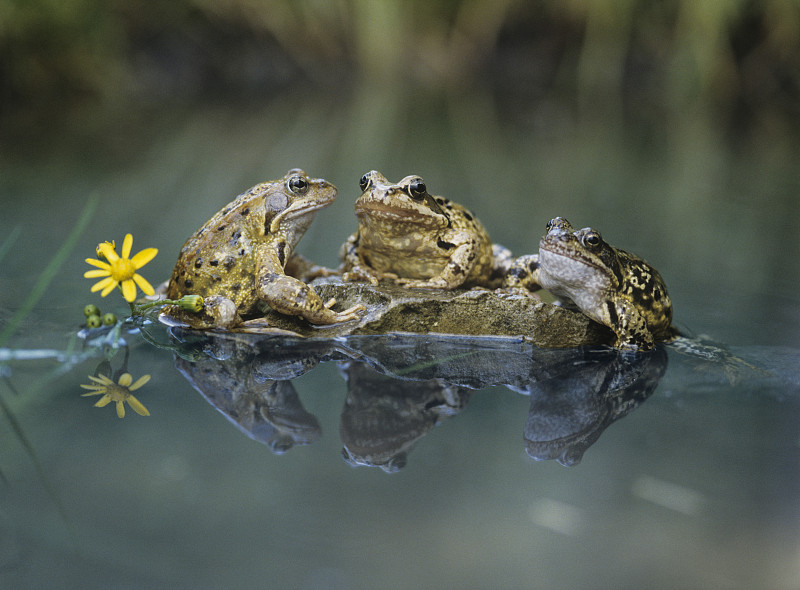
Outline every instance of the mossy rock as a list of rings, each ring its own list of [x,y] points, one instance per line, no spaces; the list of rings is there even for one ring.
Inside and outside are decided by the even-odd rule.
[[[266,317],[270,325],[309,337],[332,337],[352,334],[359,335],[371,335],[397,332],[423,334],[451,334],[477,336],[519,338],[541,347],[559,348],[612,343],[613,335],[607,328],[589,319],[581,313],[527,296],[510,294],[481,289],[443,291],[439,290],[413,289],[386,284],[375,286],[365,283],[346,283],[337,277],[315,279],[311,284],[323,300],[336,299],[335,310],[342,310],[361,303],[368,308],[361,320],[332,326],[312,326],[300,318],[269,312]]]

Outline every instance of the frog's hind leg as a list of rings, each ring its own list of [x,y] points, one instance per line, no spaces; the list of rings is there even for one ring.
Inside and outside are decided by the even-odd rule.
[[[530,292],[534,292],[541,289],[539,274],[539,265],[538,254],[521,255],[511,262],[505,274],[502,287],[506,289],[519,290]]]

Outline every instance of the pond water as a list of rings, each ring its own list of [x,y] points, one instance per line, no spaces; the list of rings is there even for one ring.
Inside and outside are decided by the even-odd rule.
[[[0,162],[3,327],[14,325],[44,271],[78,224],[87,201],[96,209],[34,306],[0,348],[2,418],[0,583],[3,587],[548,588],[796,588],[800,573],[800,243],[800,141],[773,125],[734,139],[703,111],[634,126],[611,114],[578,116],[552,105],[507,105],[489,93],[408,96],[374,87],[343,95],[285,95],[260,104],[174,106],[143,112],[92,112],[48,124],[49,130],[4,141]],[[335,340],[209,339],[152,323],[104,343],[97,332],[79,339],[83,306],[92,302],[123,317],[128,306],[115,293],[102,300],[82,275],[99,242],[134,234],[133,251],[156,246],[160,254],[141,271],[152,283],[167,278],[183,241],[233,196],[257,182],[278,177],[296,166],[339,186],[337,203],[319,213],[298,250],[318,262],[334,267],[339,246],[355,228],[352,206],[362,173],[376,168],[395,181],[410,173],[422,174],[430,190],[465,204],[480,217],[494,239],[519,254],[534,252],[547,220],[561,214],[578,227],[593,225],[611,243],[640,254],[660,270],[670,288],[679,327],[724,345],[732,356],[727,363],[706,362],[668,346],[635,358],[604,349],[540,350],[518,341],[435,337],[364,337]],[[98,369],[152,378],[134,393],[151,415],[117,418],[113,404],[97,409],[81,388]]]

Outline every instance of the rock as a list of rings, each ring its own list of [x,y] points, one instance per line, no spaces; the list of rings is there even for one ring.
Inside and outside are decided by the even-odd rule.
[[[524,295],[514,295],[482,289],[443,291],[439,290],[413,289],[386,284],[375,286],[365,283],[344,283],[338,276],[314,279],[311,284],[324,300],[336,298],[335,310],[344,309],[360,303],[368,308],[361,320],[332,326],[313,326],[299,318],[286,316],[270,311],[265,318],[270,325],[278,329],[289,330],[306,337],[333,337],[351,334],[370,335],[400,332],[423,334],[448,334],[520,338],[537,346],[556,348],[613,343],[614,336],[607,328],[594,322],[580,313]]]

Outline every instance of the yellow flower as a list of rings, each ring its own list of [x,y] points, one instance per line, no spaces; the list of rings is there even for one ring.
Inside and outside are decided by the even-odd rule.
[[[104,242],[98,245],[97,250],[98,257],[103,258],[108,262],[87,258],[86,263],[98,267],[97,269],[86,271],[83,277],[90,278],[106,277],[91,287],[92,292],[102,290],[101,296],[105,297],[119,284],[121,284],[122,294],[127,301],[132,303],[136,297],[136,285],[147,295],[154,295],[154,290],[151,284],[136,272],[154,258],[159,251],[154,248],[147,248],[136,254],[133,258],[129,258],[133,239],[131,234],[127,234],[124,239],[120,256],[116,254],[113,242]]]
[[[94,384],[81,384],[81,387],[92,391],[81,396],[104,395],[94,406],[96,407],[104,407],[112,401],[116,402],[117,416],[124,419],[125,413],[124,405],[126,401],[137,414],[144,416],[149,416],[149,411],[130,393],[142,386],[150,380],[150,375],[144,375],[132,384],[132,377],[129,373],[125,373],[119,377],[118,384],[104,375],[88,377]]]

